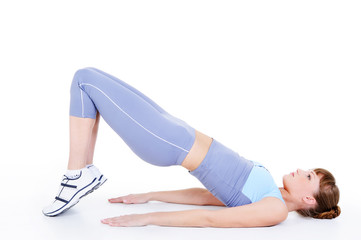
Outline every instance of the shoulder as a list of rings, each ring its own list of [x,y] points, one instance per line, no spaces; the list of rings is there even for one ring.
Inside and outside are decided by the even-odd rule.
[[[266,217],[275,222],[275,224],[282,222],[287,219],[288,215],[288,209],[285,203],[280,199],[276,197],[268,196],[270,197],[266,197],[259,201],[252,204],[263,210]]]

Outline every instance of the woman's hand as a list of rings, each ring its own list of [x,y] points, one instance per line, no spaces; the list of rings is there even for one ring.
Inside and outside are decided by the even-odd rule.
[[[119,198],[114,198],[107,200],[111,203],[117,203],[134,204],[147,203],[150,199],[150,194],[148,193],[142,193],[138,194],[130,194],[125,196],[117,197]]]
[[[108,224],[109,226],[118,227],[126,227],[139,226],[143,226],[148,225],[149,214],[132,214],[130,215],[124,215],[116,217],[104,219],[100,221],[104,224]]]

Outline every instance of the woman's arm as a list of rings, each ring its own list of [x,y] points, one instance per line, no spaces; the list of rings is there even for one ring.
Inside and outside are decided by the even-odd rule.
[[[191,189],[186,189],[170,191],[161,191],[144,193],[136,194],[131,194],[117,198],[109,199],[109,202],[114,203],[126,203],[130,204],[145,203],[149,201],[160,201],[164,202],[184,204],[199,205],[205,205],[224,206],[224,204],[211,194],[207,189],[199,188],[189,188]]]
[[[258,202],[246,205],[236,207],[226,208],[218,210],[206,210],[201,209],[173,212],[160,212],[148,213],[146,217],[148,225],[173,226],[185,226],[208,227],[220,227],[224,228],[237,227],[259,227],[272,226],[280,223],[286,219],[288,215],[288,209],[281,200],[273,197],[267,197]]]
[[[226,228],[233,227],[257,227],[272,226],[278,224],[286,219],[288,215],[288,209],[281,200],[273,197],[267,197],[258,202],[242,206],[228,208],[217,210],[197,209],[193,210],[166,212],[157,212],[142,214],[134,214],[121,216],[102,220],[102,223],[112,226],[141,226],[148,225],[171,226],[204,227],[222,227]]]
[[[189,189],[184,189],[180,190],[168,191],[150,192],[149,195],[150,201],[152,200],[166,202],[183,204],[200,205],[207,205],[224,206],[224,204],[211,194],[207,189],[199,188],[191,188]]]

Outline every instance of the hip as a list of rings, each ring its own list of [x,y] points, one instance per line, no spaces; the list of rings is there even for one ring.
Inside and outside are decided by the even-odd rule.
[[[201,164],[208,152],[213,140],[214,139],[196,130],[195,131],[195,140],[190,150],[183,161],[181,165],[190,171],[194,171]]]

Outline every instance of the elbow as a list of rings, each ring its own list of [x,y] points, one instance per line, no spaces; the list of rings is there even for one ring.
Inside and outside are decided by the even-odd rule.
[[[212,211],[210,210],[206,212],[205,217],[206,227],[219,227],[220,225],[220,221],[221,223],[220,219],[215,216],[215,211]]]
[[[204,226],[207,227],[216,227],[217,223],[218,225],[217,219],[215,219],[212,211],[211,210],[207,210],[205,213],[204,218],[205,216],[205,222]]]
[[[238,221],[241,219],[234,219],[224,218],[215,214],[214,213],[216,213],[216,211],[215,210],[212,215],[212,212],[210,212],[207,216],[207,227],[222,228],[239,228],[248,227],[246,222],[242,221]]]

